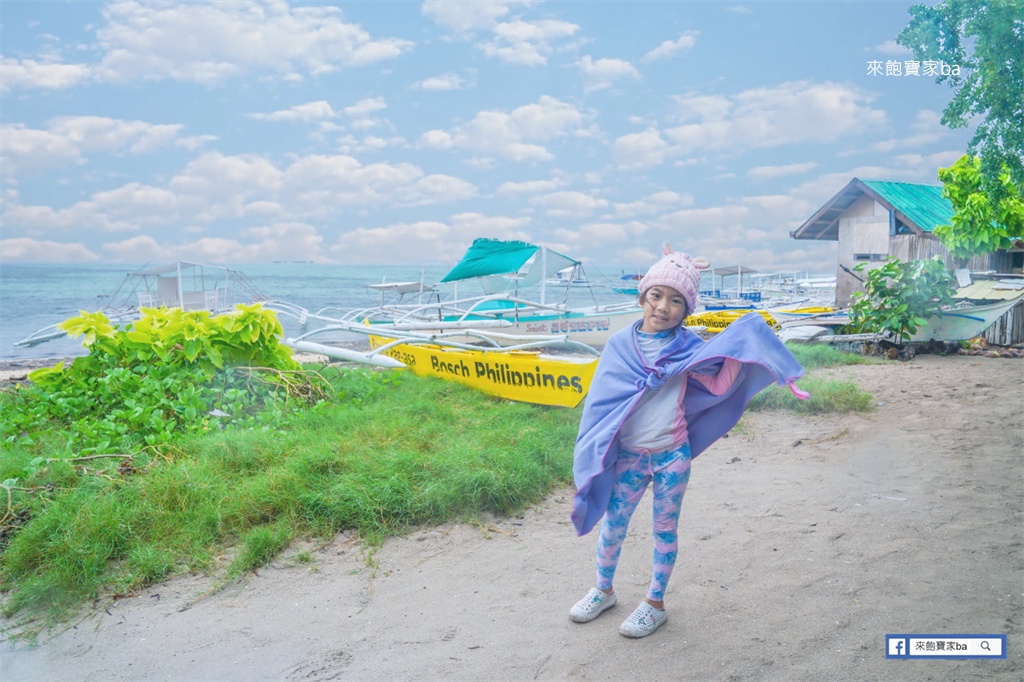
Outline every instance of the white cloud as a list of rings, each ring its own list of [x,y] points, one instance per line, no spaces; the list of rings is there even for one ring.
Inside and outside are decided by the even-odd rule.
[[[458,238],[471,240],[483,235],[490,237],[509,240],[514,239],[527,240],[531,238],[523,230],[529,225],[530,219],[523,217],[512,217],[493,215],[488,215],[476,212],[467,212],[451,216],[450,223],[455,234]]]
[[[503,195],[536,194],[543,192],[549,192],[563,185],[564,181],[557,179],[546,180],[515,182],[503,182],[496,190],[496,194]]]
[[[102,244],[102,249],[109,258],[115,261],[128,262],[148,262],[156,260],[168,260],[176,258],[175,249],[169,248],[160,244],[152,236],[142,235],[115,242],[110,242]]]
[[[439,75],[427,78],[414,84],[412,88],[420,90],[436,92],[458,90],[463,89],[466,83],[465,79],[456,74],[449,73]]]
[[[374,114],[387,108],[386,100],[382,97],[375,97],[361,100],[355,104],[344,109],[345,114],[349,116],[351,120],[350,126],[358,130],[364,130],[376,127],[382,124],[385,121],[374,116]]]
[[[4,216],[5,229],[15,229],[51,232],[57,230],[68,231],[137,232],[173,221],[177,214],[177,198],[172,192],[138,183],[130,183],[116,189],[95,193],[89,200],[78,202],[64,209],[54,209],[48,206],[22,205],[8,206]]]
[[[635,243],[644,237],[649,228],[645,223],[638,221],[632,221],[623,223],[611,222],[594,222],[584,223],[571,229],[561,228],[554,230],[557,238],[564,241],[570,246],[569,251],[573,253],[579,253],[598,244],[606,246],[621,244],[624,248],[629,244]]]
[[[7,262],[34,262],[75,263],[95,261],[100,258],[81,243],[63,243],[46,240],[39,240],[27,238],[0,239],[0,261]]]
[[[299,6],[268,0],[245,0],[214,4],[176,3],[149,4],[130,0],[117,0],[103,7],[106,23],[96,31],[104,57],[95,67],[97,79],[118,83],[141,79],[151,80],[172,79],[212,85],[246,72],[269,72],[279,74],[282,78],[329,73],[343,67],[355,67],[395,58],[412,49],[412,42],[397,38],[375,38],[358,25],[345,23],[338,8],[313,5]]]
[[[400,147],[405,146],[406,142],[404,138],[398,137],[383,138],[378,136],[369,135],[360,139],[350,135],[340,137],[336,141],[336,150],[343,155],[354,155],[359,153],[374,152],[379,152],[389,148]]]
[[[15,59],[0,57],[0,68],[4,76],[0,79],[0,92],[6,92],[13,88],[61,89],[75,86],[88,80],[92,74],[91,68],[84,64],[69,64],[29,59]]]
[[[226,156],[210,152],[193,161],[172,178],[165,188],[132,183],[102,192],[64,208],[8,202],[4,214],[5,232],[35,233],[76,230],[110,232],[124,231],[157,233],[162,229],[188,225],[199,228],[236,221],[276,219],[280,224],[337,220],[346,209],[382,206],[393,208],[436,205],[467,200],[476,196],[477,188],[463,179],[441,174],[427,174],[412,164],[362,164],[351,156],[306,155],[281,170],[268,159],[255,155]]]
[[[384,227],[373,228],[361,227],[350,230],[341,235],[337,242],[328,249],[338,262],[378,263],[423,263],[448,261],[459,255],[450,253],[449,238],[452,229],[444,223],[435,221],[420,221],[412,223],[400,223]]]
[[[14,179],[23,174],[35,173],[47,168],[68,163],[81,163],[84,159],[82,151],[68,138],[49,131],[27,128],[20,124],[0,125],[0,136],[4,140],[0,150],[0,167],[4,176],[10,179]]]
[[[828,142],[886,123],[885,111],[870,107],[873,96],[861,90],[840,84],[799,81],[772,87],[762,87],[744,91],[730,98],[718,96],[681,96],[676,98],[683,124],[660,131],[672,146],[668,151],[657,145],[651,147],[656,153],[646,152],[642,143],[647,139],[625,136],[616,141],[613,149],[621,147],[627,161],[624,165],[645,165],[639,162],[629,163],[629,159],[636,157],[649,165],[669,155],[689,155],[701,150],[740,151],[749,148],[782,146],[802,142]],[[654,141],[654,131],[648,131],[647,137]]]
[[[949,135],[950,130],[941,123],[941,114],[931,110],[919,110],[911,127],[912,134],[876,142],[871,144],[870,149],[877,151],[891,151],[899,148],[910,149],[919,148],[933,143]]]
[[[358,119],[367,117],[377,112],[387,108],[386,100],[382,97],[375,97],[361,100],[355,104],[345,108],[344,111],[349,117]]]
[[[14,178],[23,173],[34,173],[60,165],[84,163],[87,155],[98,153],[124,153],[139,154],[152,152],[172,144],[179,144],[189,138],[180,138],[183,125],[161,125],[138,121],[123,120],[97,116],[57,117],[49,121],[45,130],[27,128],[21,123],[0,126],[3,143],[0,147],[0,161],[5,177]]]
[[[248,213],[246,206],[252,201],[277,199],[285,174],[269,160],[259,155],[241,155],[227,156],[217,152],[204,154],[189,163],[169,181],[168,188],[179,198],[179,205],[188,221],[206,224],[222,220],[241,218]]]
[[[394,195],[399,205],[410,206],[421,206],[442,204],[469,199],[477,196],[477,189],[470,183],[457,177],[440,174],[431,174],[418,179],[414,182],[404,187],[397,188]]]
[[[476,31],[493,29],[501,18],[508,16],[511,7],[518,6],[528,7],[535,4],[535,0],[476,0],[472,2],[466,2],[462,0],[425,0],[421,10],[424,15],[456,34],[468,34]]]
[[[530,22],[518,20],[499,24],[493,28],[493,39],[482,42],[478,47],[488,56],[494,57],[507,63],[528,66],[544,66],[547,62],[547,56],[555,50],[553,43],[558,40],[572,37],[579,28],[576,24],[555,20],[541,20]]]
[[[458,2],[442,0],[425,0],[421,12],[460,39],[473,39],[479,34],[487,34],[476,45],[484,54],[510,64],[529,66],[541,66],[547,64],[547,56],[554,52],[559,41],[573,37],[580,28],[576,24],[554,19],[525,20],[520,16],[512,16],[512,7],[527,9],[536,4],[533,0],[477,0],[473,2]]]
[[[219,262],[249,263],[282,260],[305,260],[324,261],[327,252],[322,235],[311,225],[300,222],[282,222],[245,229],[237,238],[204,236],[187,243],[178,241],[162,244],[152,237],[142,236],[103,244],[103,249],[108,258],[118,261],[139,262],[177,258],[180,253],[188,253],[190,258]]]
[[[238,253],[226,254],[215,260],[232,260],[238,262],[262,262],[276,260],[315,260],[323,250],[324,239],[313,226],[299,222],[283,222],[270,225],[248,228],[243,235],[253,241],[244,244]]]
[[[792,175],[802,174],[815,168],[818,164],[814,162],[804,162],[806,163],[791,164],[775,166],[761,166],[753,168],[747,171],[747,176],[754,180],[765,180]]]
[[[725,118],[733,107],[733,103],[728,97],[717,95],[688,94],[674,97],[673,99],[677,107],[680,120],[686,120],[694,118],[703,119]]]
[[[615,203],[614,208],[617,217],[632,217],[638,215],[649,215],[659,213],[679,207],[691,205],[695,202],[692,195],[682,195],[673,191],[662,191],[653,193],[633,202]]]
[[[605,208],[610,204],[607,200],[594,197],[588,194],[576,191],[562,191],[534,197],[528,202],[545,210],[548,215],[555,217],[583,217]]]
[[[684,31],[679,37],[674,40],[666,40],[643,56],[641,61],[645,62],[649,62],[667,58],[680,52],[692,50],[700,33],[699,31]]]
[[[249,114],[249,117],[257,120],[294,122],[309,122],[333,118],[337,116],[330,104],[326,101],[320,100],[292,106],[290,108],[269,113],[257,113]]]
[[[639,81],[641,77],[639,71],[627,61],[616,59],[601,59],[593,60],[590,55],[585,55],[575,64],[583,74],[586,81],[585,90],[592,91],[609,88],[613,86],[618,79],[629,78]]]
[[[613,143],[611,149],[612,158],[621,169],[634,169],[651,167],[663,163],[670,150],[670,146],[656,129],[649,129],[640,133],[633,133],[622,136]]]
[[[497,156],[516,161],[539,160],[551,160],[553,156],[541,143],[569,133],[579,128],[584,118],[582,113],[569,104],[548,96],[542,96],[536,103],[518,107],[510,112],[486,111],[478,113],[474,119],[467,124],[448,131],[435,130],[424,132],[419,141],[420,146],[438,149],[462,149],[486,156]]]
[[[882,43],[873,47],[868,50],[870,52],[893,56],[913,56],[913,51],[899,44],[894,39],[890,39]]]
[[[428,263],[451,265],[457,260],[475,239],[483,236],[506,240],[532,240],[532,236],[523,230],[530,222],[525,218],[467,212],[453,215],[446,221],[427,220],[412,222],[401,222],[381,227],[361,227],[351,230],[340,236],[336,244],[329,248],[335,259],[341,262],[364,262],[393,264],[408,263],[421,265]]]

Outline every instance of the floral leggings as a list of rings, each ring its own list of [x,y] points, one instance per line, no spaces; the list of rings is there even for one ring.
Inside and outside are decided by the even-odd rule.
[[[690,474],[691,455],[688,442],[671,451],[634,453],[622,451],[615,465],[615,474],[608,508],[602,522],[597,549],[597,587],[605,591],[611,590],[613,579],[630,520],[648,485],[653,481],[653,532],[655,543],[652,567],[652,575],[647,598],[653,601],[662,601],[676,560],[678,547],[678,524],[681,505]]]

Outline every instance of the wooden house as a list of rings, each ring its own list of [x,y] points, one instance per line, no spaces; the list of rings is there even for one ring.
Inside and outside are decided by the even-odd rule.
[[[852,270],[856,265],[867,262],[869,268],[881,266],[887,258],[894,257],[904,261],[940,256],[952,272],[954,262],[948,251],[933,234],[934,227],[948,223],[953,214],[952,206],[942,195],[942,186],[854,178],[790,235],[796,239],[830,240],[838,242],[836,285],[836,304],[840,307],[849,307],[854,291],[861,291],[864,274]],[[1024,248],[973,257],[966,267],[975,273],[985,272],[1021,274],[1024,266]],[[1024,301],[990,328],[992,338],[986,337],[990,343],[1004,344],[1024,342]]]

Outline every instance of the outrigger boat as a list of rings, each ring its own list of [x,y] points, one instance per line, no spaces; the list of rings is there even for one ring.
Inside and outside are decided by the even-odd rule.
[[[534,335],[524,337],[494,332],[461,330],[438,334],[398,332],[396,338],[381,336],[378,328],[365,324],[358,327],[344,326],[345,331],[360,332],[368,336],[371,350],[367,352],[316,343],[308,340],[312,336],[334,330],[326,328],[285,340],[285,344],[299,351],[321,354],[336,359],[388,368],[406,368],[421,376],[433,376],[470,386],[490,395],[515,401],[554,406],[575,407],[587,395],[598,361],[599,351],[563,336],[541,337]],[[474,338],[479,346],[457,341],[467,336]],[[560,349],[574,354],[551,354],[543,350]]]
[[[925,323],[908,339],[913,342],[935,341],[950,342],[966,340],[980,336],[1003,315],[1020,302],[1020,297],[987,304],[959,307],[940,311],[939,314],[927,317]]]
[[[114,324],[123,324],[140,319],[142,308],[181,308],[185,310],[203,310],[218,314],[234,310],[235,304],[260,302],[269,300],[244,273],[226,267],[183,261],[146,266],[139,270],[127,273],[119,286],[99,310]],[[32,347],[67,335],[54,323],[13,344],[22,347]]]
[[[267,304],[270,308],[299,320],[304,326],[316,321],[328,325],[335,331],[368,323],[387,335],[393,332],[439,334],[462,330],[469,332],[499,329],[507,334],[492,337],[501,345],[518,344],[523,338],[565,337],[589,346],[602,346],[613,333],[640,319],[642,310],[635,299],[629,298],[619,303],[599,304],[591,288],[587,287],[592,303],[578,306],[571,304],[570,289],[577,293],[585,287],[557,286],[563,299],[553,301],[548,298],[547,279],[570,267],[585,281],[580,262],[545,247],[518,241],[477,239],[454,267],[438,284],[453,284],[453,295],[446,299],[436,294],[423,301],[422,292],[436,293],[437,289],[424,283],[404,283],[403,292],[420,294],[414,303],[383,303],[370,307],[346,310],[328,309],[312,312],[290,304],[274,301]],[[471,282],[480,283],[485,294],[460,297],[458,287]],[[540,285],[540,300],[529,300],[521,291]],[[474,341],[471,333],[461,340]]]
[[[1024,299],[1024,280],[1015,279],[969,285],[960,288],[952,295],[957,301],[954,305],[925,316],[926,323],[919,326],[915,333],[903,340],[916,343],[932,341],[943,342],[963,341],[983,335],[995,322]],[[834,330],[848,325],[850,321],[849,310],[819,312],[812,309],[771,312],[779,319],[782,330],[790,330],[806,327],[830,327]],[[992,293],[1001,289],[1013,292],[994,300]],[[828,337],[814,336],[823,341]],[[865,336],[860,334],[846,336]]]

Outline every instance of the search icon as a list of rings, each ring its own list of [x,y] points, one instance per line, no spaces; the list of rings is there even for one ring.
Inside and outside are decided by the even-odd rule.
[[[982,640],[980,644],[981,648],[987,651],[991,651],[990,645],[988,641],[986,640]]]

